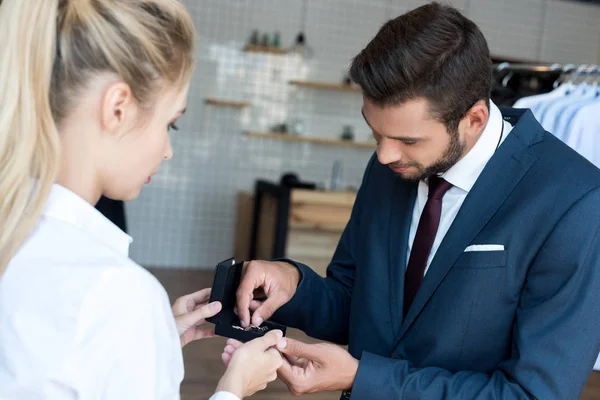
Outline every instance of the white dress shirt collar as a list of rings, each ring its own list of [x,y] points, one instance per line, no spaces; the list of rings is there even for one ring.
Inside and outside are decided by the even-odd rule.
[[[496,150],[499,143],[501,143],[512,128],[508,122],[504,121],[501,113],[498,107],[490,100],[490,114],[488,122],[482,133],[472,149],[466,155],[447,171],[439,175],[455,187],[460,189],[468,193],[474,185],[485,166]],[[502,140],[500,137],[502,131]]]
[[[62,186],[55,184],[52,189],[42,216],[54,218],[62,221],[74,226],[92,236],[101,243],[109,248],[121,256],[128,257],[129,251],[129,247],[132,242],[132,238],[109,220],[90,204],[73,192]]]

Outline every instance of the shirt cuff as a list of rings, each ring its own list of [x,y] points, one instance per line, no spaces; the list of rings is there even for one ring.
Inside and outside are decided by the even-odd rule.
[[[221,391],[216,393],[208,400],[240,400],[237,396],[229,392],[228,392]]]

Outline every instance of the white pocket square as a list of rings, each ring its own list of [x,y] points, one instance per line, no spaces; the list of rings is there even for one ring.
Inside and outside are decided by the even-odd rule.
[[[498,245],[488,244],[486,245],[471,245],[467,247],[464,251],[465,252],[490,251],[504,251],[504,245]]]

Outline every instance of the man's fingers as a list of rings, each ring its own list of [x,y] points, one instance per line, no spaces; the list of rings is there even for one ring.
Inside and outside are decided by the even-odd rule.
[[[282,354],[285,359],[292,364],[296,364],[299,359],[300,358],[292,355],[284,354]]]
[[[252,319],[252,326],[261,326],[263,322],[269,319],[275,312],[278,309],[286,303],[286,301],[282,295],[277,293],[274,293],[262,303],[262,305],[256,309],[253,314]]]
[[[254,290],[262,286],[264,282],[260,281],[258,276],[254,272],[249,263],[244,263],[244,272],[236,294],[237,300],[237,306],[238,316],[240,319],[242,327],[247,328],[250,323],[250,303],[253,299]]]
[[[313,345],[304,343],[290,338],[286,338],[281,340],[277,345],[278,350],[284,354],[301,358],[305,358],[308,360],[320,360],[322,354],[319,349],[318,345]]]
[[[183,326],[188,328],[192,327],[196,325],[200,325],[204,323],[206,318],[212,317],[221,311],[222,306],[220,302],[213,302],[197,309],[189,313],[184,314],[176,318],[178,325]]]
[[[282,380],[289,388],[290,382],[292,382],[293,374],[293,368],[291,364],[286,359],[282,357],[282,364],[278,370],[277,369],[277,374],[281,381]]]
[[[297,367],[303,369],[305,369],[308,365],[310,361],[308,359],[286,354],[281,353],[283,358],[285,358],[293,367]]]
[[[252,314],[253,313],[263,304],[261,301],[256,300],[251,300],[249,308]]]

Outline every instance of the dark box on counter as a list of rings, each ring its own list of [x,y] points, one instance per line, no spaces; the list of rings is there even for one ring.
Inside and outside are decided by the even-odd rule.
[[[240,320],[235,312],[236,302],[236,295],[241,279],[243,268],[243,262],[238,262],[233,258],[221,262],[217,265],[210,298],[210,302],[219,301],[222,303],[222,309],[218,314],[213,317],[205,319],[209,322],[215,324],[215,333],[220,336],[236,339],[242,342],[246,342],[262,336],[272,330],[281,330],[285,337],[286,331],[286,327],[278,324],[266,321],[259,327],[251,327],[247,329],[241,327]]]

